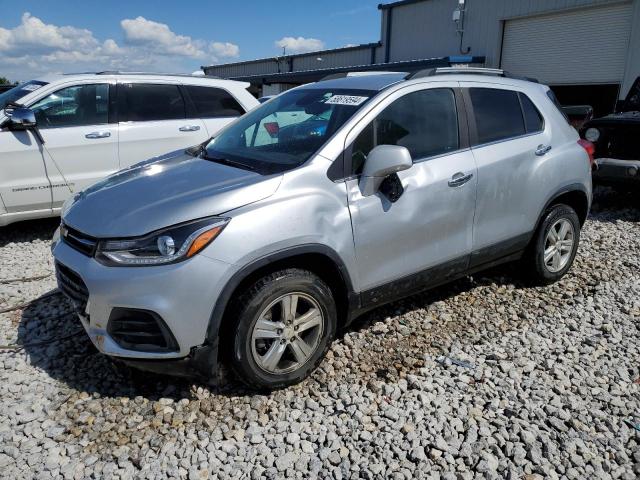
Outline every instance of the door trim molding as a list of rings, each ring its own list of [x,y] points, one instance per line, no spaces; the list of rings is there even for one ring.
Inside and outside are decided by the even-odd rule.
[[[409,275],[363,291],[359,294],[360,300],[360,310],[355,316],[365,311],[450,282],[472,273],[505,263],[520,259],[531,239],[533,232],[529,232],[474,251],[470,255],[466,255]]]

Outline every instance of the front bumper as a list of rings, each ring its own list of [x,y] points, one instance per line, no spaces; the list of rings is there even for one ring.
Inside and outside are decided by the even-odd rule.
[[[176,359],[158,360],[160,359],[147,360],[124,358],[117,359],[127,365],[135,368],[139,370],[160,374],[189,378],[197,378],[212,384],[217,384],[218,380],[218,366],[217,362],[218,356],[218,342],[216,337],[210,344],[194,347],[187,357]]]
[[[186,261],[169,265],[142,267],[108,267],[70,247],[67,243],[56,239],[52,250],[56,262],[75,273],[84,283],[88,296],[85,302],[74,301],[75,306],[81,306],[78,315],[83,326],[92,342],[100,352],[144,369],[161,373],[186,374],[192,366],[210,369],[211,365],[202,367],[204,355],[217,353],[217,339],[207,339],[207,331],[214,305],[224,286],[234,272],[232,265],[199,254]],[[172,351],[144,351],[122,347],[108,332],[108,322],[115,308],[150,311],[161,318],[175,339],[176,345]]]
[[[640,160],[623,160],[607,158],[598,158],[596,161],[597,168],[593,173],[593,178],[596,183],[607,184],[615,184],[640,185]]]

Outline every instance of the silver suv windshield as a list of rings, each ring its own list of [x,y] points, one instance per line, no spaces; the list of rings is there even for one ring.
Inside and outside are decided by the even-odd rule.
[[[0,109],[4,109],[7,105],[14,102],[18,102],[21,98],[47,84],[46,82],[34,80],[20,84],[13,88],[1,94],[0,95]]]
[[[246,114],[210,142],[203,153],[203,158],[221,162],[256,171],[262,174],[276,173],[288,170],[300,165],[310,158],[341,126],[377,92],[369,90],[304,88],[284,93]]]

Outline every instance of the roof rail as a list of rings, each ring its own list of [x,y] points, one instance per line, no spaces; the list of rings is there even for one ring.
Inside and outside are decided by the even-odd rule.
[[[199,76],[191,74],[183,73],[174,73],[152,72],[133,71],[129,71],[105,70],[106,71],[92,72],[85,72],[88,73],[93,73],[96,75],[138,75],[161,76],[170,76],[196,78],[211,78],[220,79],[221,77],[210,75],[201,75]]]
[[[404,72],[390,71],[378,71],[363,71],[341,72],[327,75],[319,80],[317,81],[322,81],[342,78],[351,77],[364,76],[377,75],[396,74],[400,74]]]
[[[459,66],[457,67],[443,67],[420,70],[409,74],[405,77],[405,80],[428,77],[444,74],[468,74],[491,75],[539,83],[537,79],[523,76],[513,75],[501,69],[494,68],[472,67]]]

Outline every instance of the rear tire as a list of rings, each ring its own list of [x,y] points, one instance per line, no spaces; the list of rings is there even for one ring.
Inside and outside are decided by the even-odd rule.
[[[261,390],[271,390],[298,383],[309,375],[323,359],[335,336],[337,320],[336,306],[330,289],[319,277],[308,271],[293,268],[272,273],[261,278],[236,298],[233,304],[230,319],[233,323],[230,332],[232,343],[230,366],[237,377],[250,388]]]
[[[552,206],[546,211],[542,221],[535,233],[528,250],[523,260],[525,270],[530,280],[535,284],[544,285],[552,283],[564,276],[572,265],[578,248],[580,236],[580,221],[574,209],[564,204],[558,204]]]

